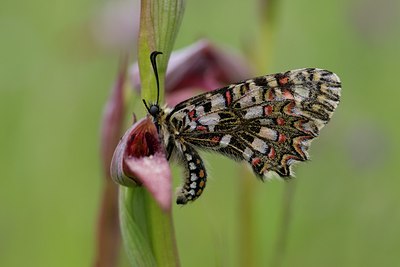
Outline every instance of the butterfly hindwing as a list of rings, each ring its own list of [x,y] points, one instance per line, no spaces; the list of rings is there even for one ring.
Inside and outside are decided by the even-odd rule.
[[[187,152],[181,150],[182,154],[189,153],[199,160],[198,168],[205,171],[204,165],[194,148],[213,150],[237,160],[247,161],[257,176],[262,178],[272,171],[283,177],[291,177],[291,171],[290,166],[295,162],[307,160],[310,143],[330,119],[339,102],[341,86],[339,78],[333,73],[325,70],[309,68],[263,76],[241,82],[210,92],[196,96],[180,103],[166,116],[166,123],[169,131],[175,141],[183,144]],[[187,177],[183,188],[185,196],[190,190],[190,177]],[[188,176],[193,173],[190,169]],[[197,192],[195,196],[191,200],[197,198]]]

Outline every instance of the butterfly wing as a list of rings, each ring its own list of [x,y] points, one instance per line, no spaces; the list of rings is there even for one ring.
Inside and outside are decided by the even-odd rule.
[[[178,153],[178,159],[184,167],[185,171],[185,180],[182,186],[178,190],[176,203],[183,205],[189,201],[193,201],[199,197],[202,193],[206,185],[207,175],[203,162],[201,158],[197,152],[193,147],[189,145],[184,143],[179,143],[180,149]]]
[[[304,161],[308,159],[308,149],[312,140],[319,135],[320,131],[330,119],[339,102],[341,87],[340,80],[336,74],[322,69],[307,68],[263,76],[241,82],[210,92],[196,96],[180,103],[169,113],[166,119],[174,138],[176,142],[184,143],[193,148],[210,149],[221,153],[237,160],[244,160],[250,163],[256,175],[261,178],[272,170],[283,177],[290,177],[291,173],[290,166],[297,161]]]

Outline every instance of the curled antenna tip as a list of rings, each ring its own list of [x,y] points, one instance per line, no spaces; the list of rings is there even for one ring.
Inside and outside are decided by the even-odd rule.
[[[158,51],[154,51],[152,52],[150,57],[153,58],[155,58],[157,55],[162,54],[164,54],[162,52]]]
[[[162,52],[157,51],[153,51],[150,56],[150,59],[153,69],[156,80],[157,88],[157,101],[156,103],[158,106],[159,102],[159,97],[160,93],[159,84],[159,80],[157,67],[156,60],[157,55],[162,54]]]

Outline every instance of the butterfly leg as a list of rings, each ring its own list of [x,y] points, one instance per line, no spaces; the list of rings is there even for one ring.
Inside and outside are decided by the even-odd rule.
[[[202,160],[197,152],[190,145],[181,144],[181,153],[180,157],[183,164],[185,168],[185,178],[184,183],[177,193],[177,198],[176,203],[184,205],[189,201],[193,201],[199,197],[202,193],[205,187],[206,183],[207,176],[205,168]]]
[[[166,149],[167,153],[167,160],[170,160],[171,157],[174,149],[173,141],[170,141],[170,143],[169,141]]]

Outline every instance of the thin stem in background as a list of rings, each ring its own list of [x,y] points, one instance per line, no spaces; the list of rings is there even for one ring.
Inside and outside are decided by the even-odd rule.
[[[248,169],[244,167],[240,167],[240,173],[242,174],[239,178],[239,213],[239,229],[238,233],[239,237],[239,250],[240,260],[239,258],[240,266],[255,266],[254,243],[254,234],[255,234],[253,230],[254,222],[253,223],[254,217],[253,205],[254,199],[254,188],[249,179],[254,179],[253,174]]]
[[[104,187],[101,203],[100,212],[97,224],[97,243],[96,254],[93,267],[110,267],[115,266],[118,261],[118,257],[120,252],[121,240],[118,216],[118,194],[117,185],[112,182],[110,177],[110,179]]]
[[[285,184],[283,195],[282,204],[282,208],[281,217],[279,225],[280,226],[275,244],[275,252],[271,262],[271,267],[278,267],[282,266],[286,254],[287,244],[288,237],[290,224],[292,216],[292,211],[294,198],[296,187],[296,180],[292,180]]]
[[[254,207],[253,203],[254,199],[254,187],[250,184],[250,179],[254,179],[254,174],[245,167],[241,167],[241,176],[239,180],[239,236],[240,266],[256,266],[255,252],[256,236],[254,229],[254,219],[258,217],[254,213]],[[275,24],[277,13],[277,0],[260,0],[257,11],[259,16],[260,34],[256,36],[257,40],[254,50],[254,44],[247,48],[247,54],[252,60],[256,69],[266,71],[270,69],[272,51],[274,46]]]

